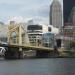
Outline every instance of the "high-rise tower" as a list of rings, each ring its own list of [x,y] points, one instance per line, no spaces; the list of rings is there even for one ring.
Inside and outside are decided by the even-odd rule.
[[[75,0],[63,0],[63,13],[64,21],[64,25],[67,23],[73,25],[74,23],[73,22],[75,21],[74,17],[75,19],[74,15],[75,17]]]
[[[49,22],[50,20],[50,25],[52,25],[56,27],[61,28],[62,26],[62,7],[59,1],[57,0],[53,0],[53,1],[50,7],[50,18]]]
[[[68,19],[68,22],[71,23],[71,26],[75,26],[75,6],[74,6],[71,11]]]

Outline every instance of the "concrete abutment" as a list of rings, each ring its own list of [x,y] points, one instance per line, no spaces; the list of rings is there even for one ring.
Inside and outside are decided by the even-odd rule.
[[[20,49],[18,48],[8,48],[8,49],[5,53],[5,57],[4,55],[5,59],[22,59],[23,57],[23,52],[18,50]]]

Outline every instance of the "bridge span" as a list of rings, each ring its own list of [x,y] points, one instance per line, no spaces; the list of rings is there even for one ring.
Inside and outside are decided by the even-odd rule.
[[[43,47],[39,46],[35,46],[25,45],[11,45],[7,46],[10,47],[13,48],[11,47],[16,48],[20,47],[23,48],[24,50],[28,49],[26,50],[36,50],[49,51],[53,51],[53,48]]]
[[[36,52],[36,57],[53,57],[51,56],[56,57],[57,57],[64,53],[65,52],[69,53],[68,52],[70,51],[66,51],[65,49],[65,51],[61,49],[61,48],[57,50],[57,48],[50,48],[44,47],[41,45],[42,46],[38,46],[39,42],[37,42],[37,46],[31,46],[31,44],[28,37],[28,34],[25,28],[22,24],[16,24],[16,25],[12,23],[8,26],[8,31],[7,35],[8,33],[7,38],[7,42],[10,44],[1,44],[0,42],[0,46],[8,47],[7,48],[7,49],[5,53],[5,58],[8,59],[19,58],[23,58],[23,53],[24,51],[33,50]],[[75,51],[71,52],[74,53],[74,52]]]
[[[14,44],[16,45],[9,45],[11,44],[7,45],[0,44],[0,46],[7,47],[7,50],[5,54],[5,58],[8,58],[6,59],[11,58],[9,59],[16,58],[23,58],[23,53],[24,51],[35,50],[36,54],[36,57],[48,57],[53,56],[59,53],[58,52],[57,50],[54,50],[54,48],[49,48],[45,47],[35,46],[24,45],[20,45]]]
[[[35,51],[36,53],[35,57],[72,57],[70,56],[74,57],[75,57],[75,51],[75,50],[65,50],[62,48],[57,48],[59,49],[45,47],[37,46],[23,45],[14,44],[10,45],[11,44],[7,45],[5,43],[5,45],[0,43],[0,46],[8,48],[7,49],[5,53],[5,58],[7,59],[11,59],[20,58],[18,59],[23,58],[23,54],[26,50],[27,52],[31,50],[31,51]],[[74,55],[74,56],[73,56],[73,55]]]

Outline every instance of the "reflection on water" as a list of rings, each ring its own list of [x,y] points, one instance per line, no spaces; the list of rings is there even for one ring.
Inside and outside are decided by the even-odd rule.
[[[53,58],[55,59],[50,58],[48,59],[31,59],[17,60],[4,60],[2,61],[1,59],[0,64],[0,75],[75,75],[75,59],[73,58]]]

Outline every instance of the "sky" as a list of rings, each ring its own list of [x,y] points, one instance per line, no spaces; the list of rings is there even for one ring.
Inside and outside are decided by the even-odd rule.
[[[37,18],[40,20],[42,19],[44,21],[48,23],[49,19],[49,9],[51,8],[49,8],[52,1],[53,0],[0,0],[0,21],[6,22],[10,20],[21,21],[27,21],[28,19]],[[61,4],[62,4],[62,0],[59,0]]]

